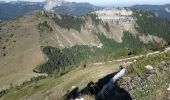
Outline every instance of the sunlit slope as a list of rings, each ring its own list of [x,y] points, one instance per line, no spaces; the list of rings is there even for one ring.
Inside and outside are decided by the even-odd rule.
[[[133,55],[141,53],[145,53],[149,50],[157,50],[169,44],[169,26],[169,22],[163,19],[156,18],[156,16],[148,13],[137,11],[136,12],[130,9],[124,9],[126,8],[118,9],[115,8],[111,9],[106,9],[95,12],[90,13],[87,15],[80,17],[58,14],[50,13],[42,11],[37,11],[20,16],[13,20],[7,21],[0,22],[0,69],[1,67],[0,74],[0,88],[4,88],[9,87],[11,83],[16,84],[22,83],[24,81],[40,74],[33,73],[33,69],[50,62],[51,63],[57,59],[50,59],[49,55],[44,52],[44,49],[51,47],[53,50],[58,49],[63,49],[60,51],[64,51],[71,54],[69,55],[61,55],[61,57],[65,57],[69,59],[60,59],[58,64],[50,66],[45,66],[45,68],[53,68],[54,73],[53,74],[62,74],[77,66],[81,64],[85,64],[89,60],[93,62],[98,61],[111,59],[116,58],[123,56]],[[85,46],[88,52],[84,51],[82,55],[85,55],[86,60],[80,60],[84,58],[80,54],[74,55],[74,58],[70,60],[70,55],[74,54],[73,49],[69,48],[74,48],[78,45],[79,46],[78,50],[81,51]],[[61,68],[62,70],[61,65],[67,68],[59,73],[57,68]],[[139,23],[148,23],[149,27],[141,26],[143,25]],[[159,33],[154,33],[156,32],[149,29],[154,29],[155,27]],[[155,25],[157,26],[151,26],[154,25],[155,21],[159,22]],[[82,58],[78,61],[73,61],[78,58]],[[49,74],[46,70],[44,71],[40,70],[40,72],[45,72]],[[161,24],[162,28],[157,28]],[[153,21],[149,21],[153,18]],[[147,31],[141,31],[142,29]],[[89,50],[91,54],[89,56]],[[148,22],[143,22],[146,20]],[[69,63],[66,62],[69,61]]]

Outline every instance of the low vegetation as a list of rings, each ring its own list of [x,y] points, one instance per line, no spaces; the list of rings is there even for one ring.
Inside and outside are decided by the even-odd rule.
[[[48,62],[44,64],[39,67],[34,69],[35,72],[38,72],[47,73],[51,75],[53,74],[57,74],[61,75],[65,73],[71,69],[75,66],[79,66],[81,62],[85,61],[86,59],[90,58],[90,56],[92,52],[92,48],[91,48],[87,46],[74,46],[74,47],[62,49],[62,50],[57,48],[51,47],[47,47],[43,48],[43,52],[47,55],[49,60],[48,61]]]
[[[92,20],[93,25],[97,26],[101,24],[102,22],[99,18],[98,20],[98,16],[94,13],[91,13],[87,15],[90,16]]]
[[[161,62],[161,61],[165,61],[170,60],[170,53],[161,53],[163,54],[156,55],[145,57],[139,60],[135,63],[134,63],[132,67],[131,65],[128,69],[128,70],[127,74],[130,75],[135,75],[133,76],[139,75],[143,73],[144,73],[147,69],[144,67],[148,65],[157,66],[157,64]]]
[[[56,24],[63,28],[65,28],[69,30],[72,29],[74,29],[80,32],[81,31],[81,27],[84,26],[85,22],[82,18],[72,16],[68,15],[61,15],[63,14],[58,15],[54,14],[53,20],[54,20]]]
[[[136,23],[137,23],[136,29],[141,33],[145,34],[146,35],[154,35],[159,37],[163,37],[169,44],[170,40],[170,21],[169,21],[165,19],[163,19],[159,17],[157,17],[153,14],[148,12],[144,12],[140,11],[141,12],[136,12],[135,15],[137,19]]]
[[[101,48],[85,46],[74,46],[70,48],[58,49],[59,48],[49,47],[45,47],[44,46],[43,51],[48,57],[48,62],[34,69],[35,72],[42,73],[46,73],[50,75],[62,75],[66,73],[72,69],[76,67],[81,65],[85,66],[87,62],[88,63],[90,62],[105,61],[110,59],[119,58],[122,56],[134,55],[146,52],[148,50],[147,47],[148,46],[141,42],[139,42],[137,36],[136,38],[129,33],[124,33],[123,41],[122,43],[118,43],[112,39],[109,39],[102,34],[98,34],[97,33],[98,37],[103,45],[103,47]]]
[[[110,32],[110,28],[108,23],[107,22],[103,22],[102,20],[97,17],[99,16],[94,13],[91,13],[87,15],[90,16],[92,20],[92,24],[96,26],[102,25],[107,31],[108,32]]]
[[[167,85],[165,84],[170,82],[169,77],[170,79],[170,53],[160,53],[162,54],[153,55],[148,57],[144,57],[140,59],[136,62],[127,68],[126,78],[125,78],[120,82],[122,87],[124,87],[126,90],[130,92],[133,97],[133,99],[142,100],[153,100],[156,95],[156,91],[162,87]],[[151,70],[147,70],[149,69],[145,68],[148,65],[150,65],[154,68]],[[166,91],[166,90],[167,89],[163,90]]]
[[[46,22],[48,21],[45,21],[43,22],[38,25],[38,29],[42,32],[47,32],[48,33],[53,31],[52,27]]]
[[[8,92],[8,89],[4,90],[1,90],[0,93],[0,98]]]
[[[33,83],[23,85],[19,86],[17,86],[8,90],[7,91],[1,98],[3,99],[1,100],[18,100],[25,97],[26,96],[28,97],[37,92],[45,92],[55,86],[55,81],[57,81],[53,78],[49,78],[49,77],[47,78],[42,80],[42,79],[38,81],[36,81]]]
[[[119,65],[115,64],[113,67],[113,63],[104,63],[106,64],[98,65],[87,65],[87,67],[85,68],[78,68],[71,71],[65,74],[61,77],[48,77],[44,79],[28,84],[20,87],[21,88],[12,88],[4,95],[0,98],[0,99],[5,100],[12,100],[29,99],[33,96],[35,95],[39,97],[40,95],[40,99],[35,98],[38,100],[41,100],[45,98],[50,99],[51,99],[50,97],[51,95],[55,97],[52,97],[57,100],[63,100],[63,97],[72,86],[79,86],[80,88],[84,88],[88,82],[89,83],[91,81],[97,80],[103,77],[108,74],[109,74],[118,69]],[[82,79],[83,77],[83,81]],[[54,96],[53,94],[54,92]],[[78,76],[80,77],[77,77]],[[48,97],[50,98],[47,98]]]
[[[104,25],[103,25],[107,31],[108,32],[110,32],[110,28],[108,23],[104,23]]]
[[[139,41],[139,36],[134,36],[130,33],[128,32],[124,32],[124,35],[122,39],[123,41],[122,43],[118,43],[112,39],[109,39],[101,34],[98,35],[99,38],[103,45],[104,45],[102,49],[101,47],[102,52],[108,55],[107,56],[108,58],[109,54],[111,56],[115,58],[115,57],[118,58],[121,56],[133,55],[142,54],[140,53],[145,53],[152,48],[153,45],[151,44],[144,44],[144,43]]]
[[[48,78],[45,76],[40,76],[36,77],[32,77],[30,80],[24,82],[20,85],[13,86],[15,85],[11,84],[9,89],[1,90],[0,93],[0,98],[5,95],[5,94],[10,93],[15,90],[16,91],[17,90],[21,90],[25,87],[31,84],[34,84],[43,79]],[[14,99],[6,99],[9,100],[17,100],[17,98],[16,99],[14,95],[20,95],[20,96],[17,96],[19,97],[24,94],[20,94],[22,95],[19,94],[14,94],[12,98]],[[38,88],[38,86],[34,86],[34,88]],[[10,98],[9,96],[8,98]],[[25,91],[26,91],[26,90],[25,89]]]

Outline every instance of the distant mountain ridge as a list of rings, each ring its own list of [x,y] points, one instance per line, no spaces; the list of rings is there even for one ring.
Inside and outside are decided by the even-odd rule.
[[[167,4],[163,5],[135,5],[131,7],[137,9],[142,10],[149,11],[153,13],[158,16],[163,17],[161,18],[165,18],[169,20],[170,20],[170,4]]]
[[[31,12],[35,10],[40,10],[44,7],[43,6],[41,3],[37,2],[33,3],[29,2],[4,2],[0,3],[0,19],[5,19],[5,20],[14,18],[18,16],[23,15],[29,12]]]
[[[102,7],[94,6],[88,3],[79,3],[73,2],[70,2],[66,3],[60,6],[61,7],[57,7],[54,9],[56,13],[57,12],[64,14],[68,14],[77,16],[81,16],[93,11],[95,11],[101,9],[102,9]]]
[[[15,18],[15,17],[26,14],[26,13],[31,12],[37,10],[45,10],[45,6],[46,6],[48,2],[47,1],[43,2],[31,2],[21,1],[5,2],[1,1],[3,2],[0,2],[0,19],[6,20]],[[67,14],[75,16],[81,16],[93,11],[100,9],[102,8],[100,7],[94,6],[88,3],[79,3],[71,2],[67,2],[63,4],[60,3],[60,6],[54,5],[53,5],[54,7],[52,8],[54,12],[58,13]]]

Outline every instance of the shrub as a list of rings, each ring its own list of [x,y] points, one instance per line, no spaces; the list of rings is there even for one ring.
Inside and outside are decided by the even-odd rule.
[[[46,22],[48,21],[44,21],[44,22],[39,24],[38,27],[38,29],[42,32],[48,32],[48,33],[53,31],[52,27]]]

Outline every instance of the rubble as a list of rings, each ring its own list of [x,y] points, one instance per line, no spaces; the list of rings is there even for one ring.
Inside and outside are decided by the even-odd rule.
[[[118,81],[118,83],[120,86],[121,87],[128,91],[129,91],[129,92],[133,97],[133,99],[137,99],[142,97],[140,96],[149,96],[149,94],[153,92],[154,89],[158,88],[168,81],[169,77],[169,76],[166,75],[169,73],[170,73],[170,62],[166,61],[162,61],[162,62],[155,66],[154,67],[150,65],[148,65],[144,68],[149,69],[144,72],[138,75],[128,76],[125,77]],[[167,89],[167,91],[169,91],[170,93],[170,83]],[[148,70],[152,70],[150,71],[149,72],[151,73],[148,73]]]

